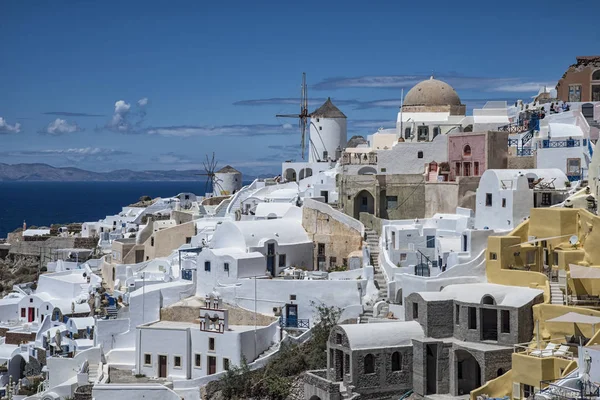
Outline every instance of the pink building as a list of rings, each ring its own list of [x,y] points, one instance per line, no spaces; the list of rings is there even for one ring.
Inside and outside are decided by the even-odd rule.
[[[431,182],[438,181],[456,181],[456,177],[467,176],[480,176],[484,173],[486,169],[506,169],[508,162],[508,132],[460,132],[448,134],[448,164],[444,163],[438,164],[434,162],[430,163],[426,169],[426,180]]]

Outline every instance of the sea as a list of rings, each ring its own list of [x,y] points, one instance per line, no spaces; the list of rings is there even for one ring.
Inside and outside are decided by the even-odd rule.
[[[160,197],[171,197],[183,192],[190,192],[200,196],[205,193],[205,182],[199,181],[162,181],[142,182],[0,182],[0,238],[5,238],[7,234],[22,226],[24,221],[30,226],[49,226],[53,224],[64,224],[74,222],[97,221],[107,216],[119,213],[123,207],[138,201],[141,196]]]

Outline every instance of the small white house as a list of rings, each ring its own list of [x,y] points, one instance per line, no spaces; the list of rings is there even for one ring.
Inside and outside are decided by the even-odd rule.
[[[509,170],[486,170],[482,176],[476,194],[476,219],[475,228],[483,229],[512,230],[530,215],[530,209],[536,207],[548,207],[560,203],[566,199],[568,192],[568,178],[560,169],[553,169]]]
[[[267,323],[250,324],[255,318],[253,313],[236,308],[237,318],[246,321],[247,325],[232,324],[229,319],[229,309],[225,307],[217,293],[212,293],[205,298],[202,305],[198,308],[199,298],[189,298],[172,306],[192,311],[199,310],[198,318],[193,322],[186,320],[177,321],[165,320],[137,326],[136,347],[136,372],[151,377],[178,380],[194,379],[226,371],[233,365],[240,365],[243,356],[248,363],[253,361],[273,344],[278,335],[279,327],[275,318],[264,317]]]

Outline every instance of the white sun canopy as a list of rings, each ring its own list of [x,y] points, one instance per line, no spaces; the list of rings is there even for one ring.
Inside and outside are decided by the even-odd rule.
[[[600,267],[590,267],[577,265],[573,264],[569,264],[570,271],[570,275],[572,279],[600,279]]]
[[[570,312],[557,317],[553,318],[546,321],[547,322],[555,322],[572,323],[589,324],[593,325],[600,324],[600,317],[586,315],[575,312]]]

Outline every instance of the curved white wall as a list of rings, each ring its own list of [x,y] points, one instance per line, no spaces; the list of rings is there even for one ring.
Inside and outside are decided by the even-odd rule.
[[[242,173],[215,173],[215,178],[218,184],[213,191],[215,196],[227,195],[231,195],[235,192],[239,191],[242,187]]]
[[[336,151],[338,147],[342,150],[346,147],[347,141],[347,122],[345,118],[311,118],[310,122],[310,140],[308,146],[309,162],[326,161],[323,157],[323,152],[327,151],[328,158],[336,161]]]

